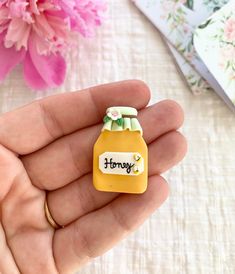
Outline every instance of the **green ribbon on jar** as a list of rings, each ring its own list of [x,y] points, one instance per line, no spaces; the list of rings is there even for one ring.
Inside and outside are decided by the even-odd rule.
[[[114,107],[107,108],[106,115],[103,120],[104,121],[104,125],[102,129],[102,131],[108,130],[109,131],[122,131],[126,130],[133,131],[138,131],[142,134],[142,129],[139,122],[137,118],[138,113],[136,109],[131,107],[116,106]]]

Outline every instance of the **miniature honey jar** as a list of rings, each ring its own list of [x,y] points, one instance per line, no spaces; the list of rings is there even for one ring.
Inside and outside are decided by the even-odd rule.
[[[118,107],[111,107],[107,109],[102,130],[94,146],[93,157],[93,183],[95,188],[100,191],[130,193],[142,193],[147,189],[148,171],[148,153],[147,146],[142,136],[142,129],[137,118],[137,109],[130,107],[116,106]]]

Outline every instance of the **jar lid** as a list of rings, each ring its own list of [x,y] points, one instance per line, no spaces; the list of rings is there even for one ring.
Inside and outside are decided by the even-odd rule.
[[[132,116],[137,117],[138,112],[137,111],[136,109],[132,107],[120,106],[114,106],[116,107],[111,107],[106,110],[106,114],[107,114],[111,112],[111,113],[116,110],[123,116],[121,117],[126,116]]]
[[[104,121],[104,125],[102,131],[108,130],[109,131],[122,131],[126,130],[135,131],[139,131],[142,135],[142,129],[137,119],[137,115],[138,113],[136,109],[132,107],[120,106],[113,106],[115,107],[111,107],[106,110],[106,115],[103,120]]]

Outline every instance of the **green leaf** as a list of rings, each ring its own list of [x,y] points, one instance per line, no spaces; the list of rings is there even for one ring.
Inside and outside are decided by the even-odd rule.
[[[185,4],[184,5],[188,8],[192,10],[193,10],[193,3],[194,5],[193,0],[187,0]]]
[[[221,7],[217,6],[215,8],[214,6],[213,12],[215,12],[219,10],[220,8]]]
[[[112,119],[106,115],[103,119],[103,122],[106,123]]]
[[[208,19],[206,22],[198,26],[199,29],[203,29],[207,27],[210,23],[214,23],[212,21],[212,19]]]
[[[117,125],[119,126],[123,126],[124,119],[122,118],[120,118],[116,120]]]

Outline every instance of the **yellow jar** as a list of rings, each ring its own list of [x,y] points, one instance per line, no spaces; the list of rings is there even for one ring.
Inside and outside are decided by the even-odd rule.
[[[129,107],[113,107],[107,109],[106,114],[107,114],[104,118],[104,126],[99,137],[94,145],[93,158],[93,184],[96,189],[101,191],[130,193],[142,193],[147,189],[148,171],[148,158],[147,147],[142,135],[142,129],[137,119],[137,110]]]

